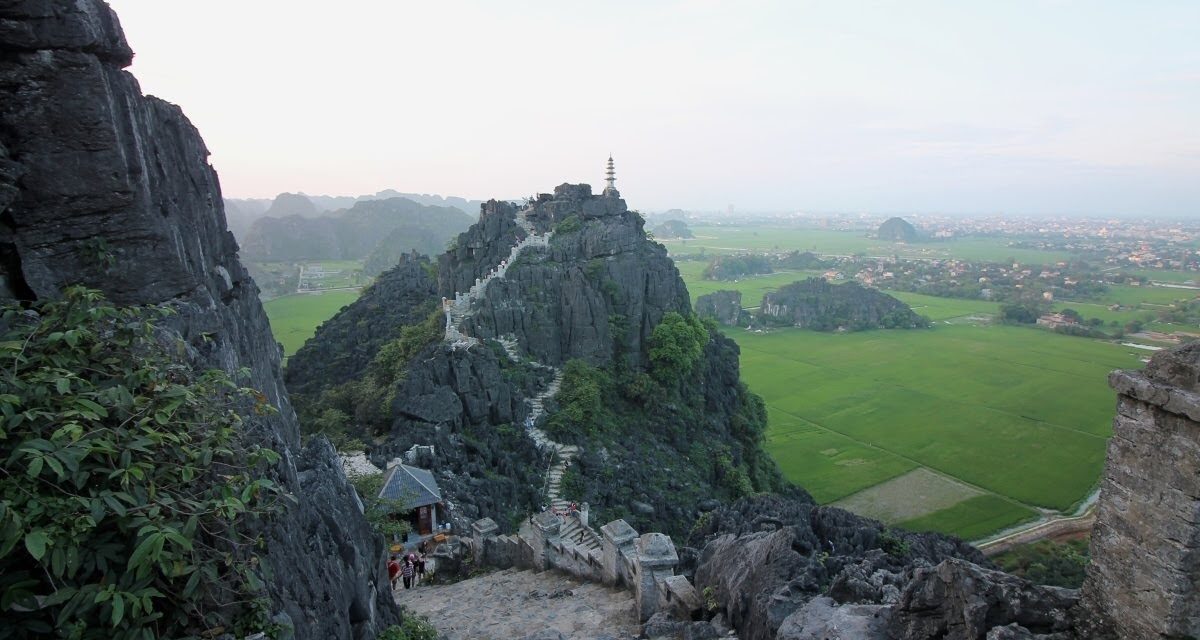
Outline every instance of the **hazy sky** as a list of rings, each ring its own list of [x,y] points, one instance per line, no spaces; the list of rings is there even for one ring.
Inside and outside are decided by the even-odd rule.
[[[566,181],[602,185],[603,163],[611,150],[617,162],[618,186],[631,206],[645,210],[670,208],[768,210],[1200,214],[1200,2],[1117,1],[775,2],[594,2],[291,0],[112,0],[137,55],[132,69],[145,91],[181,105],[205,137],[227,197],[266,197],[282,191],[353,195],[387,188],[479,198],[525,196]]]

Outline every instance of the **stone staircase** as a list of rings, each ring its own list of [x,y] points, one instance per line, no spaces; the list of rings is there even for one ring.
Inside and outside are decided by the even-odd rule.
[[[466,293],[456,293],[454,299],[443,301],[446,320],[446,340],[456,348],[466,348],[479,343],[478,339],[463,335],[459,329],[463,321],[471,315],[473,303],[482,298],[489,284],[498,278],[504,278],[509,267],[527,247],[547,246],[553,233],[537,234],[533,222],[519,212],[514,221],[526,232],[526,237],[512,247],[509,256],[476,283]],[[553,378],[546,388],[529,400],[529,416],[532,426],[526,430],[530,437],[539,448],[550,453],[553,461],[548,470],[546,481],[546,495],[552,509],[558,513],[567,514],[571,502],[561,496],[561,484],[564,473],[580,450],[577,446],[558,443],[536,425],[545,412],[545,403],[555,396],[561,387],[563,373],[561,369],[538,363],[533,365],[555,372]],[[601,548],[597,532],[582,523],[578,517],[566,517],[562,538],[588,552]],[[518,340],[513,334],[495,338],[513,362],[524,361]]]
[[[467,292],[456,292],[454,299],[443,299],[443,309],[446,317],[445,340],[455,348],[468,348],[480,343],[477,338],[464,335],[459,328],[464,320],[472,315],[472,305],[482,298],[489,284],[497,279],[504,278],[508,269],[516,260],[522,251],[529,247],[548,247],[553,231],[536,235],[534,226],[521,212],[516,215],[516,223],[528,234],[511,248],[509,256],[492,269],[482,278],[477,278],[474,285]]]

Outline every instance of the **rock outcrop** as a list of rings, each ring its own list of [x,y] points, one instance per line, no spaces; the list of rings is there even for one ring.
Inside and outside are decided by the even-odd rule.
[[[696,299],[695,309],[696,314],[705,318],[712,318],[722,325],[731,326],[739,326],[743,313],[741,291],[723,290],[700,296]]]
[[[695,586],[709,594],[744,640],[861,639],[916,640],[926,638],[981,639],[1003,626],[1018,637],[1071,632],[1070,611],[1077,599],[1076,591],[1036,585],[992,569],[980,552],[963,541],[936,533],[917,534],[885,527],[879,523],[835,508],[819,507],[805,496],[789,499],[766,497],[744,500],[713,512],[699,523],[683,556],[694,561]]]
[[[1108,381],[1119,394],[1113,436],[1109,441],[1096,522],[1091,539],[1091,560],[1084,585],[1080,626],[1090,638],[1167,638],[1200,637],[1200,344],[1193,344],[1156,353],[1143,371],[1116,371]]]
[[[915,313],[907,305],[893,297],[877,290],[863,287],[855,282],[832,284],[821,278],[810,278],[780,288],[763,296],[758,318],[770,324],[783,324],[823,331],[838,330],[858,330],[884,328],[915,328],[928,326],[928,321]]]
[[[0,294],[27,300],[53,298],[67,285],[78,283],[101,290],[117,304],[161,304],[177,310],[162,328],[177,335],[195,366],[250,371],[246,384],[261,390],[280,413],[257,422],[252,434],[284,457],[275,470],[276,479],[297,501],[264,530],[264,560],[273,570],[264,576],[277,621],[293,628],[296,638],[374,638],[381,629],[399,619],[384,571],[382,542],[372,534],[329,446],[321,441],[302,449],[297,424],[279,373],[280,354],[257,296],[257,289],[238,260],[236,243],[226,227],[218,181],[201,138],[177,106],[142,95],[134,78],[122,70],[133,58],[113,12],[100,0],[30,0],[0,3]]]

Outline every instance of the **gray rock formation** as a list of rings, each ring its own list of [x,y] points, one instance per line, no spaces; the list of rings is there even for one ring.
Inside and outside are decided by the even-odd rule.
[[[740,291],[722,290],[697,297],[695,305],[695,313],[702,317],[715,319],[718,323],[728,326],[737,326],[740,322],[742,314],[742,297]]]
[[[113,12],[100,0],[28,0],[0,3],[0,294],[27,299],[53,298],[66,285],[78,283],[101,290],[118,304],[167,304],[178,311],[164,328],[177,334],[196,366],[251,371],[247,385],[260,389],[281,412],[258,423],[253,433],[283,456],[276,478],[298,501],[265,530],[265,561],[272,569],[266,586],[280,620],[291,622],[297,638],[374,638],[380,629],[399,619],[384,572],[382,542],[371,534],[330,447],[320,442],[301,449],[297,425],[279,374],[280,354],[257,296],[257,289],[237,259],[237,246],[226,227],[219,186],[202,139],[176,106],[142,95],[134,78],[122,70],[133,58]]]
[[[1109,384],[1119,393],[1113,436],[1109,441],[1096,522],[1091,539],[1091,560],[1084,585],[1080,625],[1089,637],[1133,638],[1200,637],[1200,344],[1195,344],[1156,353],[1143,371],[1114,371]]]
[[[977,550],[958,540],[937,534],[914,534],[885,528],[880,523],[838,509],[819,507],[807,496],[790,499],[769,496],[743,500],[713,512],[696,527],[682,556],[693,563],[696,589],[710,591],[743,640],[765,640],[779,637],[785,621],[803,610],[815,598],[826,594],[840,604],[889,604],[897,602],[914,569],[931,566],[947,558],[961,558],[980,563],[987,562]],[[788,632],[798,638],[827,625],[832,613],[813,608],[787,625]],[[867,609],[844,614],[859,619]],[[864,620],[859,622],[874,629],[878,623]]]
[[[1071,631],[1070,610],[1078,599],[1077,591],[1053,587],[1035,586],[1024,580],[998,571],[991,571],[962,560],[947,560],[934,567],[918,568],[895,606],[888,628],[892,640],[922,640],[928,638],[944,638],[948,640],[975,640],[986,636],[998,627],[1009,627],[1003,634],[1023,633],[1036,634],[1067,633]]]
[[[627,208],[623,200],[592,195],[590,186],[563,184],[552,195],[543,194],[524,215],[539,232],[558,227],[548,250],[527,250],[504,278],[491,285],[467,326],[467,335],[488,338],[511,334],[528,354],[544,364],[559,365],[572,358],[582,358],[597,366],[611,364],[618,344],[627,353],[645,358],[644,343],[667,311],[690,312],[688,293],[664,247],[646,240],[641,217]],[[509,248],[526,233],[515,221],[516,207],[493,201],[486,204],[479,223],[458,238],[456,246],[439,260],[440,295],[451,297],[455,291],[464,291],[508,255]]]

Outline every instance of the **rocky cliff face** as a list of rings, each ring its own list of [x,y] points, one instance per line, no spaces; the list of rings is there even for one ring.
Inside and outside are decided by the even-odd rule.
[[[833,285],[822,278],[810,278],[782,287],[776,291],[765,294],[762,300],[759,317],[768,322],[790,324],[797,327],[819,330],[857,330],[881,328],[914,328],[926,326],[928,322],[912,311],[906,304],[880,291],[863,287],[854,282]]]
[[[279,374],[280,353],[257,297],[257,289],[237,259],[237,247],[226,226],[219,186],[202,139],[176,106],[142,95],[134,78],[122,70],[133,58],[113,12],[100,0],[30,0],[0,3],[0,295],[25,299],[53,298],[66,285],[80,283],[103,291],[119,304],[164,304],[178,311],[164,328],[177,334],[186,347],[186,356],[199,366],[250,370],[248,385],[260,389],[281,412],[261,423],[255,432],[263,444],[283,454],[276,478],[298,502],[264,531],[266,560],[273,569],[266,583],[280,622],[293,626],[297,638],[373,638],[380,628],[399,619],[383,570],[381,541],[372,536],[330,447],[319,442],[301,449],[298,428]]]

